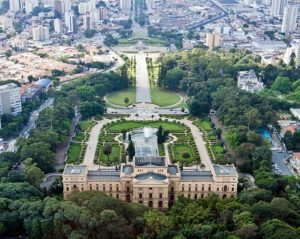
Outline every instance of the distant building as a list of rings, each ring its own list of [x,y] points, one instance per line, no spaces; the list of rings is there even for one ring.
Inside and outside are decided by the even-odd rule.
[[[26,0],[25,3],[25,10],[26,14],[30,14],[33,10],[33,9],[39,5],[39,4],[38,0]]]
[[[260,81],[253,70],[249,70],[251,71],[242,71],[238,72],[238,78],[237,87],[241,89],[251,93],[255,93],[260,91],[265,88],[264,87],[263,83]]]
[[[219,46],[220,44],[220,35],[217,33],[207,33],[206,35],[206,39],[205,44],[211,51],[214,48]]]
[[[300,65],[300,41],[296,41],[291,44],[291,47],[288,47],[286,50],[286,52],[284,58],[284,62],[287,64],[289,64],[292,58],[294,57],[295,66],[298,68]]]
[[[238,174],[234,165],[211,165],[209,170],[191,169],[185,170],[181,170],[178,164],[172,164],[163,156],[159,156],[156,134],[151,129],[143,128],[144,138],[140,138],[142,132],[138,130],[133,134],[132,139],[134,141],[136,154],[133,161],[129,163],[122,163],[119,169],[109,169],[89,170],[86,165],[66,165],[63,174],[63,190],[65,200],[73,192],[94,190],[103,192],[110,196],[123,201],[140,203],[151,208],[165,209],[173,205],[179,196],[194,199],[204,198],[210,194],[214,193],[222,198],[235,197],[237,193],[238,178]]]
[[[19,88],[16,84],[12,83],[8,83],[10,84],[7,84],[0,86],[0,115],[7,114],[17,115],[18,113],[22,112],[21,98],[20,95]]]
[[[300,108],[291,108],[290,111],[294,117],[296,117],[299,121],[300,119]]]
[[[24,102],[29,99],[32,99],[37,98],[42,94],[40,93],[46,92],[48,91],[53,82],[50,79],[46,78],[41,78],[36,82],[32,84],[26,89],[21,98],[22,98],[23,103]]]
[[[73,12],[65,12],[65,23],[68,30],[68,32],[73,33],[77,33],[77,27],[76,18]]]
[[[55,0],[54,5],[54,10],[58,13],[62,15],[63,13],[64,15],[65,10],[64,6],[64,2],[61,0]]]
[[[85,2],[80,2],[78,5],[78,10],[79,14],[86,14],[88,11],[88,4]]]
[[[54,31],[57,33],[61,34],[63,32],[62,23],[61,19],[57,18],[55,19],[54,20]]]
[[[121,10],[127,12],[131,9],[131,0],[120,0],[119,5]]]
[[[21,0],[9,0],[9,9],[11,12],[15,12],[22,11],[23,9],[23,1]]]
[[[36,41],[44,41],[49,40],[49,27],[41,26],[39,26],[32,29],[33,40]]]
[[[298,6],[296,5],[290,4],[286,6],[285,5],[284,12],[282,26],[281,32],[285,33],[289,33],[295,31],[297,26],[298,8]]]
[[[99,9],[100,20],[104,20],[107,19],[107,8],[103,6],[102,5]]]
[[[287,0],[272,0],[271,11],[270,10],[270,15],[275,17],[282,16],[284,12],[284,9],[287,3]]]
[[[295,175],[300,176],[300,153],[298,152],[294,152],[293,155],[288,158],[287,161],[289,165],[292,170],[292,171]]]
[[[90,30],[91,28],[91,19],[90,15],[87,14],[83,16],[83,29],[86,30]]]

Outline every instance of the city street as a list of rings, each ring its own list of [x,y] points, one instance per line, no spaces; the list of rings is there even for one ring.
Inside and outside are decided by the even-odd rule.
[[[27,124],[20,133],[19,136],[8,141],[7,142],[8,146],[6,150],[7,151],[13,152],[17,151],[17,149],[16,142],[18,137],[28,137],[31,129],[35,128],[35,123],[38,118],[40,112],[49,107],[53,105],[53,98],[49,98],[36,110],[31,113],[30,118]]]
[[[274,170],[273,169],[274,173],[284,175],[291,176],[293,175],[289,168],[288,167],[284,162],[284,159],[291,155],[284,151],[272,151],[272,162],[274,163],[274,167],[276,164],[278,168],[278,170]]]

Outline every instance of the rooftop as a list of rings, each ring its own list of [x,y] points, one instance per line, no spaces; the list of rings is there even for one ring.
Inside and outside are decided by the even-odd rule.
[[[150,172],[148,173],[140,174],[135,177],[138,180],[156,179],[157,180],[165,180],[166,178],[166,176],[161,174]]]
[[[87,168],[87,166],[85,165],[77,165],[67,164],[63,173],[65,175],[85,175]]]
[[[191,170],[190,170],[182,170],[181,173],[181,180],[192,181],[196,180],[199,181],[213,181],[213,179],[212,172],[210,171]]]
[[[88,171],[88,173],[87,177],[89,181],[120,181],[120,171],[118,170],[99,170],[95,171]]]
[[[234,165],[213,165],[214,170],[216,175],[219,176],[236,176],[237,174],[237,173],[236,169]]]
[[[165,159],[164,157],[146,156],[144,157],[135,157],[135,165],[138,166],[164,166],[165,164]]]

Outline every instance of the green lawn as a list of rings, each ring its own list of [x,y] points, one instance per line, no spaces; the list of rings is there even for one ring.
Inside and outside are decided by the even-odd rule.
[[[71,143],[69,149],[68,148],[67,158],[68,156],[67,161],[67,163],[72,164],[77,164],[81,163],[80,160],[80,155],[82,147],[82,144],[76,143]]]
[[[136,91],[135,87],[129,87],[131,88],[127,88],[127,89],[115,92],[113,92],[107,95],[107,96],[108,103],[115,104],[113,105],[124,106],[122,107],[128,106],[134,103],[135,103],[136,99]],[[124,99],[127,97],[129,99],[129,103],[127,105],[124,103]]]
[[[151,87],[151,91],[152,103],[157,105],[161,107],[165,107],[173,105],[179,102],[181,98],[180,97],[179,95],[175,93],[170,91],[166,91],[154,86],[155,87]]]
[[[112,153],[108,156],[103,153],[103,146],[101,150],[100,160],[103,164],[108,166],[117,164],[119,162],[120,158],[120,146],[116,144],[111,144],[112,146]]]
[[[84,133],[80,131],[81,132],[77,132],[75,137],[74,140],[78,142],[83,141],[85,138],[85,134]]]
[[[86,130],[96,124],[95,123],[94,121],[90,121],[86,120],[87,121],[80,121],[78,125],[78,126],[81,131],[86,131]]]
[[[216,159],[222,159],[224,155],[225,151],[223,147],[220,145],[213,145],[212,148],[212,150]]]
[[[171,122],[159,121],[154,122],[150,121],[141,122],[128,121],[128,122],[113,123],[113,124],[108,126],[107,128],[108,132],[122,132],[122,130],[126,130],[128,131],[137,128],[141,128],[147,126],[157,128],[160,126],[161,126],[166,130],[168,130],[172,132],[184,132],[186,128],[186,127],[180,124]]]
[[[212,131],[212,126],[211,122],[204,120],[199,120],[195,122],[197,123],[196,124],[201,128],[206,131]]]
[[[181,145],[176,145],[172,146],[174,155],[175,157],[174,161],[176,162],[183,163],[185,165],[189,165],[193,163],[194,161],[193,153],[191,148],[190,147],[186,145],[183,145],[179,144]],[[188,158],[183,158],[183,153],[187,153],[191,156]]]

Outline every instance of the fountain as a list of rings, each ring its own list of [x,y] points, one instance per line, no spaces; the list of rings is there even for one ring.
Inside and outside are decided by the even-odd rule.
[[[148,127],[144,127],[143,130],[144,138],[147,139],[152,137],[152,129]]]

